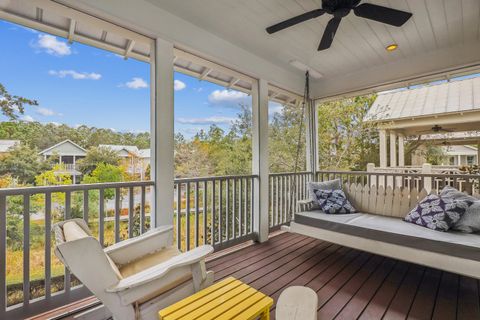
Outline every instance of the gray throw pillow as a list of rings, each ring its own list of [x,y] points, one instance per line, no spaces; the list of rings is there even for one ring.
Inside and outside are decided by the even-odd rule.
[[[440,196],[445,197],[449,197],[456,200],[463,200],[472,201],[472,204],[467,208],[466,212],[462,216],[452,227],[453,230],[455,230],[467,233],[480,232],[480,200],[476,198],[466,194],[452,187],[448,186],[441,191]]]
[[[320,209],[315,192],[315,190],[341,190],[342,188],[341,180],[339,179],[334,179],[336,180],[331,180],[319,182],[308,182],[307,187],[309,196],[309,200],[313,202],[312,209]]]

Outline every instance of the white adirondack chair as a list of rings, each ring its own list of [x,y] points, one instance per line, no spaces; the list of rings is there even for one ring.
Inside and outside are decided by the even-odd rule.
[[[86,223],[81,219],[73,219],[58,223],[53,226],[56,240],[55,254],[65,265],[103,304],[111,313],[116,320],[148,319],[157,319],[157,311],[212,284],[213,280],[213,272],[206,272],[205,257],[214,250],[211,246],[202,246],[182,254],[173,243],[173,226],[161,227],[150,231],[138,237],[123,241],[104,249],[101,245],[92,235]]]

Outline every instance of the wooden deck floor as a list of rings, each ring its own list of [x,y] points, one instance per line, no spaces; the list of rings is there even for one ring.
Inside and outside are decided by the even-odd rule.
[[[317,292],[319,301],[318,320],[339,319],[349,320],[354,319],[464,319],[469,320],[480,319],[480,285],[478,280],[375,255],[294,234],[283,233],[273,237],[263,244],[255,244],[240,248],[231,248],[226,256],[225,251],[217,253],[219,257],[209,261],[206,268],[215,271],[216,281],[232,275],[277,300],[283,289],[293,285],[308,286]],[[64,312],[82,305],[81,301],[32,318],[33,319],[73,319],[72,314],[62,318]],[[275,306],[271,310],[272,319],[275,319]],[[84,300],[89,303],[95,302],[94,297]]]
[[[232,275],[277,300],[282,290],[289,286],[296,285],[308,286],[317,292],[319,303],[318,315],[321,320],[338,319],[480,319],[480,296],[478,280],[367,253],[299,235],[284,233],[272,238],[266,243],[253,245],[207,263],[208,270],[214,270],[216,281]],[[274,307],[271,313],[274,320]]]

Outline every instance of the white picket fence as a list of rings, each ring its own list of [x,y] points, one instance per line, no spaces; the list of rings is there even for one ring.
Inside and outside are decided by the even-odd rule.
[[[394,189],[390,186],[386,187],[382,186],[372,186],[353,183],[349,184],[347,182],[344,186],[344,190],[348,198],[352,203],[352,204],[358,211],[387,216],[399,217],[404,218],[410,210],[411,210],[424,198],[430,193],[424,188],[420,191],[416,189],[403,188],[397,187]],[[480,200],[480,194],[476,193],[473,195]],[[431,193],[436,193],[436,191],[432,189]]]

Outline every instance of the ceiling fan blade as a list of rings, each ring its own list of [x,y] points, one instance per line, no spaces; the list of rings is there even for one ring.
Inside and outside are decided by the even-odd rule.
[[[277,32],[284,29],[295,25],[308,20],[321,16],[321,15],[326,12],[322,9],[316,9],[294,17],[276,24],[266,28],[266,31],[270,34]]]
[[[412,15],[412,13],[402,11],[394,9],[372,4],[368,3],[364,3],[354,8],[354,12],[357,16],[380,22],[388,24],[399,27],[409,20]]]
[[[330,47],[332,43],[339,25],[341,20],[341,18],[340,18],[335,17],[330,20],[329,21],[327,25],[325,30],[318,48],[318,51],[324,50],[329,48]]]

